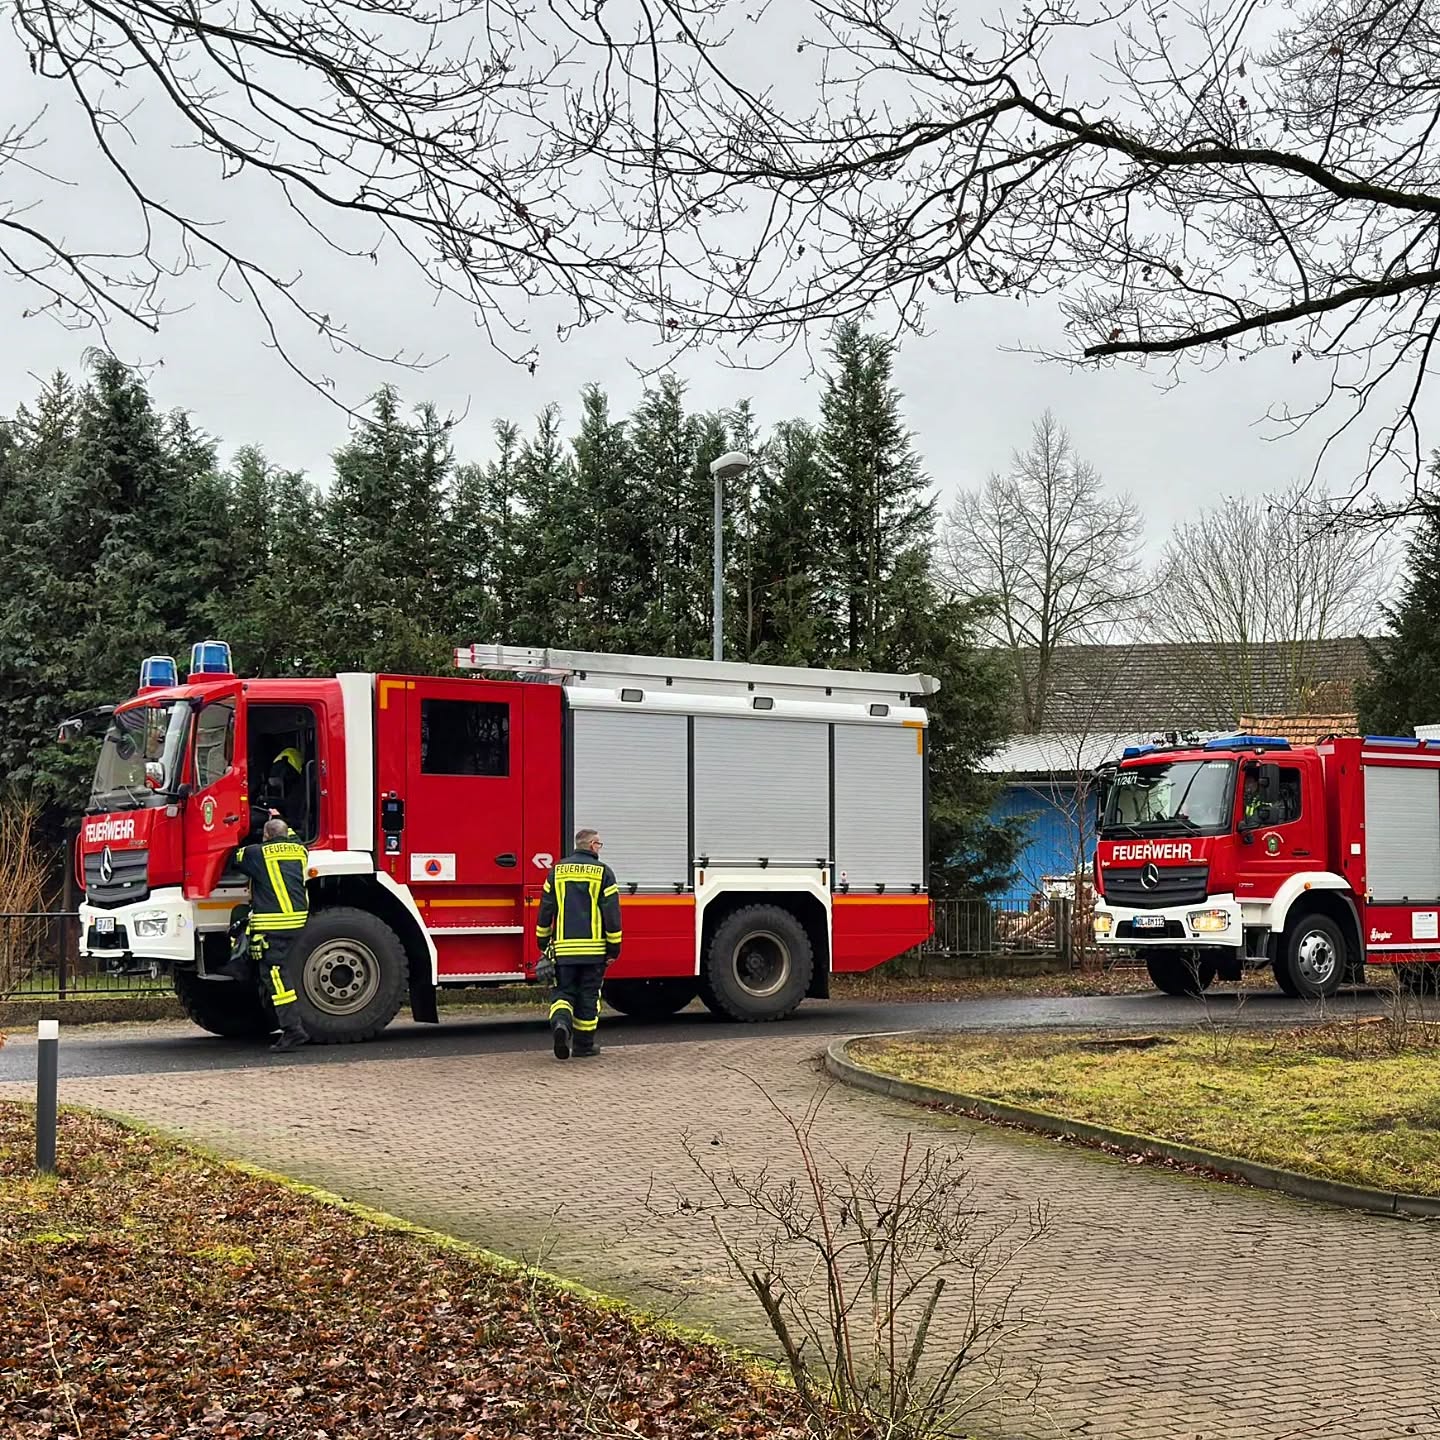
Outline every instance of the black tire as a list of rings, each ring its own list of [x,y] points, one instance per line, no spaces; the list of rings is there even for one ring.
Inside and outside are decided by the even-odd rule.
[[[705,955],[700,993],[705,1004],[715,1013],[738,1021],[757,1022],[780,1020],[793,1013],[809,989],[815,964],[810,939],[799,919],[780,905],[746,905],[723,919],[713,933]]]
[[[1317,999],[1334,995],[1343,983],[1347,966],[1347,946],[1341,928],[1324,914],[1311,913],[1292,920],[1285,934],[1281,960],[1293,991],[1286,987],[1286,991],[1300,998]]]
[[[602,996],[605,1005],[623,1014],[642,1021],[661,1020],[674,1015],[695,999],[699,991],[698,981],[687,978],[610,980],[604,984]]]
[[[342,906],[313,913],[291,951],[290,967],[297,996],[298,1015],[313,1042],[323,1044],[354,1043],[372,1038],[385,1028],[398,1011],[408,987],[408,961],[399,937],[387,924],[369,912]]]
[[[1214,959],[1205,957],[1198,958],[1183,950],[1150,951],[1146,957],[1147,969],[1153,984],[1165,994],[1175,996],[1196,996],[1207,990],[1216,976],[1217,964]]]
[[[1283,956],[1274,960],[1271,967],[1277,984],[1280,989],[1288,998],[1299,998],[1300,994],[1294,983],[1289,970],[1288,962]]]
[[[202,979],[195,970],[177,970],[173,974],[174,990],[188,1018],[199,1027],[221,1037],[232,1039],[255,1039],[265,1036],[272,1028],[272,1022],[260,999],[255,979],[224,981]]]

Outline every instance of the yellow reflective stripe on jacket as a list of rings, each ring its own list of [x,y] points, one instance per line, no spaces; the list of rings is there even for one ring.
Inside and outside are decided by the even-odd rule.
[[[276,852],[280,847],[273,846],[262,849],[262,854],[271,886],[282,914],[287,916],[295,913],[295,908],[292,902],[280,868],[281,858]]]
[[[250,930],[261,932],[296,930],[302,929],[308,918],[307,912],[297,912],[292,910],[290,914],[278,913],[252,914],[249,923]]]

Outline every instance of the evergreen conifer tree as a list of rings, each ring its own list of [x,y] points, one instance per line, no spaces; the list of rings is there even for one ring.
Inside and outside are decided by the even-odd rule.
[[[1360,731],[1366,734],[1413,734],[1415,725],[1440,722],[1440,494],[1432,493],[1424,502],[1406,547],[1407,571],[1400,599],[1386,611],[1390,634],[1370,644],[1370,678],[1356,689]],[[1440,451],[1430,466],[1431,477],[1440,482]]]
[[[838,324],[829,350],[830,362],[822,393],[818,448],[822,476],[823,523],[832,538],[834,566],[832,603],[841,628],[840,652],[847,664],[864,667],[873,653],[885,647],[885,634],[894,626],[893,608],[906,602],[903,582],[896,581],[933,542],[934,499],[900,411],[900,397],[892,384],[894,348],[889,341],[864,333],[857,321]]]

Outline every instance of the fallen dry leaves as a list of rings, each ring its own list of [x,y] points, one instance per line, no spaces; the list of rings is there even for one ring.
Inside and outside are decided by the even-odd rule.
[[[510,1437],[652,1437],[656,1440],[800,1436],[793,1398],[712,1347],[679,1339],[529,1278],[499,1272],[482,1260],[376,1224],[100,1117],[65,1111],[60,1134],[61,1173],[52,1180],[33,1176],[32,1111],[0,1103],[0,1434],[9,1439],[239,1440],[266,1436],[302,1440],[430,1440],[506,1440]]]

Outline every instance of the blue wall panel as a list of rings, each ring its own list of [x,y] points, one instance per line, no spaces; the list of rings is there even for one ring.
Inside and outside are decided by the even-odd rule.
[[[1002,893],[1004,899],[1022,903],[1039,890],[1041,876],[1073,874],[1079,854],[1088,868],[1094,852],[1093,799],[1077,800],[1076,785],[1046,781],[1007,783],[990,814],[997,821],[1023,817],[1027,839],[1017,857],[1015,876]]]

